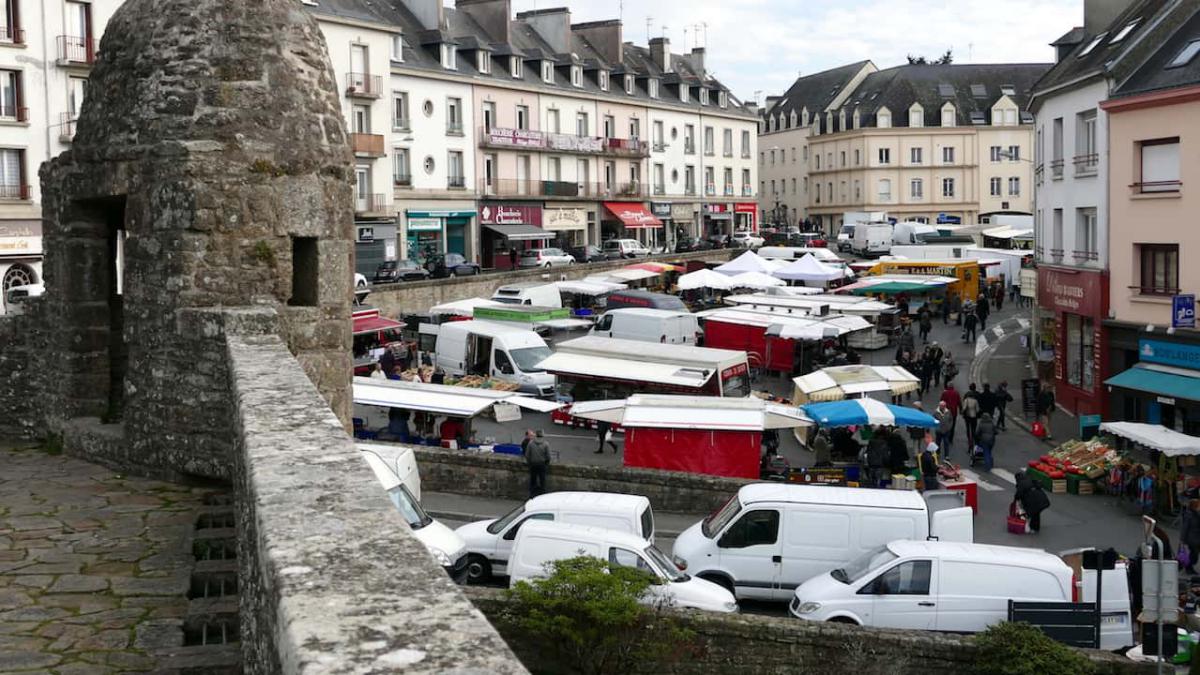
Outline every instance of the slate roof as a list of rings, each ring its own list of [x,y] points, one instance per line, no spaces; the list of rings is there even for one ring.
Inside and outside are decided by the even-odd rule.
[[[1154,91],[1200,84],[1200,54],[1195,55],[1189,62],[1177,67],[1170,67],[1171,62],[1193,41],[1200,41],[1200,8],[1193,3],[1190,17],[1177,16],[1184,21],[1171,33],[1164,36],[1157,46],[1156,51],[1146,59],[1143,65],[1134,72],[1114,90],[1112,97],[1116,98]]]
[[[811,115],[819,111],[823,111],[832,101],[837,93],[842,90],[859,71],[871,62],[864,60],[798,78],[771,108],[764,111],[764,117],[778,116],[781,112],[789,123],[793,111],[799,116],[805,107]]]

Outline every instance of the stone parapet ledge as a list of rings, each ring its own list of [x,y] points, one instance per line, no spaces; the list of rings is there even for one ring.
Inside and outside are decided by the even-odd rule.
[[[235,486],[237,496],[241,634],[246,673],[525,673],[525,669],[486,619],[463,595],[410,532],[330,409],[278,336],[226,336],[234,397],[237,442]]]

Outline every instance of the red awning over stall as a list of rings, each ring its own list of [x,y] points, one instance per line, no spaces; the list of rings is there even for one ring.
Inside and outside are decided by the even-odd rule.
[[[404,328],[405,324],[400,322],[382,317],[377,314],[362,316],[355,316],[353,320],[353,335],[359,335],[373,333],[385,330]]]
[[[662,226],[662,221],[649,212],[643,204],[639,203],[615,202],[604,202],[605,208],[612,213],[614,217],[621,221],[626,228],[650,228]]]
[[[689,430],[633,427],[626,429],[624,456],[624,466],[657,469],[731,477],[758,479],[761,451],[761,431],[722,431],[698,429]]]

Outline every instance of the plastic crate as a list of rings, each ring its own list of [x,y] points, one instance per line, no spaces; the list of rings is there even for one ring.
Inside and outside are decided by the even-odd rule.
[[[1067,479],[1053,479],[1051,482],[1051,492],[1055,494],[1067,494]]]

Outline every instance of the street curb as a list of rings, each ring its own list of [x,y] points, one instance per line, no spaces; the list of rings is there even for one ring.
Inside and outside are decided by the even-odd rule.
[[[980,382],[987,380],[982,376],[986,371],[991,358],[1001,343],[1013,337],[1017,337],[1023,334],[1032,332],[1032,326],[1024,331],[1008,333],[986,347],[973,361],[969,374],[970,378],[969,382]],[[1006,414],[1005,419],[1006,423],[1010,422],[1021,429],[1033,436],[1030,424],[1022,416]],[[1034,436],[1034,438],[1048,447],[1053,448],[1057,447],[1058,442]]]
[[[445,520],[470,522],[495,519],[496,515],[484,514],[478,514],[461,512],[426,509],[426,512],[432,517],[439,520]],[[655,535],[670,538],[676,538],[681,534],[680,532],[665,530],[658,530]]]

